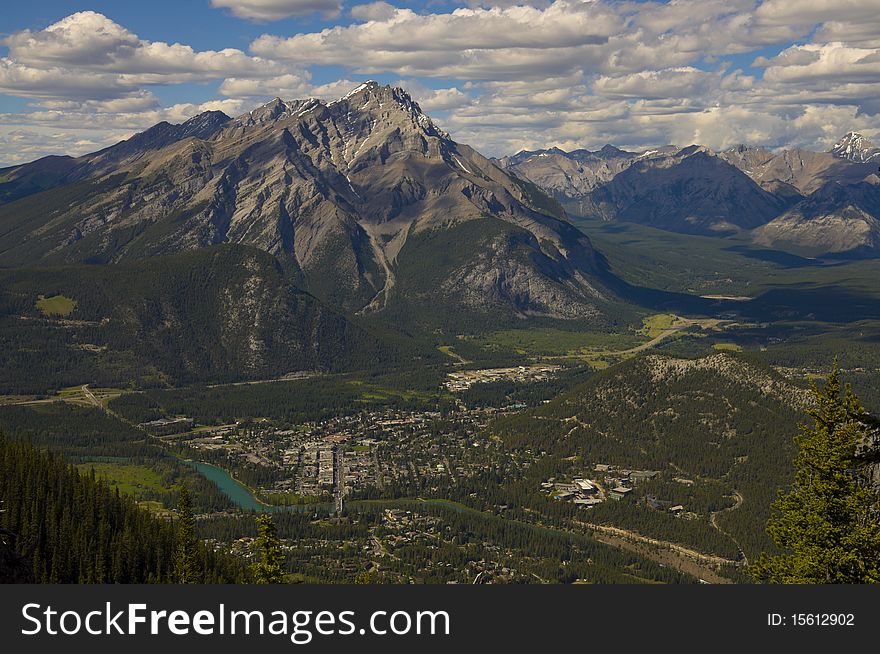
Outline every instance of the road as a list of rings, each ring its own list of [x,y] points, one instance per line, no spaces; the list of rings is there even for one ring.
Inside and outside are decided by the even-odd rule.
[[[664,330],[656,336],[637,346],[623,350],[610,351],[606,350],[597,350],[590,352],[593,357],[624,357],[634,355],[652,348],[681,331],[696,325],[704,329],[709,328],[717,328],[725,324],[723,320],[714,319],[696,320],[677,317],[678,323]],[[581,358],[583,357],[570,354],[565,355],[547,356],[537,357],[542,360]]]
[[[735,504],[718,511],[712,512],[710,516],[710,524],[721,533],[732,540],[736,544],[739,549],[745,565],[749,565],[748,559],[739,542],[730,534],[719,526],[716,519],[718,515],[736,510],[741,506],[744,500],[743,496],[738,491],[734,490],[732,494],[735,500]]]
[[[590,530],[632,540],[657,547],[668,549],[705,564],[716,565],[735,565],[739,562],[715,555],[706,554],[669,541],[665,541],[648,537],[633,531],[606,525],[598,525],[577,520],[578,524]]]
[[[91,391],[88,384],[84,384],[81,388],[83,394],[86,398],[91,403],[98,408],[103,410],[104,408],[100,401],[97,398]]]
[[[651,348],[680,331],[690,326],[690,323],[675,326],[665,330],[652,339],[636,347],[624,350],[601,353],[613,356],[625,356],[638,353]]]

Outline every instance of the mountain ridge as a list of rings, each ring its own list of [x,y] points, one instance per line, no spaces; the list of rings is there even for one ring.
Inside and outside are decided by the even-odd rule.
[[[849,132],[825,153],[794,148],[775,151],[743,144],[718,152],[704,146],[667,146],[632,153],[607,145],[601,151],[577,150],[568,153],[558,148],[520,153],[497,160],[514,174],[535,183],[557,199],[573,214],[605,221],[626,220],[677,232],[722,236],[739,232],[749,233],[758,246],[805,249],[815,254],[873,256],[880,251],[876,222],[880,219],[880,205],[864,187],[873,185],[879,149],[858,132]],[[855,203],[842,200],[851,194],[862,198]],[[849,193],[834,192],[835,187],[850,187]]]
[[[40,175],[42,160],[6,171],[0,190],[0,222],[6,226],[0,237],[0,264],[107,263],[225,243],[251,245],[286,260],[300,286],[347,312],[379,313],[400,299],[398,260],[412,238],[455,229],[475,220],[486,227],[458,244],[467,253],[453,269],[437,265],[438,274],[410,293],[427,303],[438,289],[446,303],[473,311],[590,319],[600,314],[599,304],[608,296],[599,279],[600,268],[589,239],[570,224],[559,206],[467,145],[457,143],[431,120],[404,90],[369,81],[335,101],[277,99],[233,119],[218,112],[201,114],[179,126],[158,125],[100,152],[55,164],[58,170],[46,184],[23,183]]]

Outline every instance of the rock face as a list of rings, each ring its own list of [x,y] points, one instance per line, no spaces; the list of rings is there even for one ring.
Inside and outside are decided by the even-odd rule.
[[[757,244],[772,247],[787,247],[794,246],[813,254],[868,253],[880,248],[880,178],[873,174],[865,182],[849,185],[832,182],[825,185],[782,215],[754,231],[753,238]]]
[[[278,99],[233,120],[215,112],[202,114],[179,126],[161,124],[107,150],[54,164],[60,171],[34,195],[0,206],[0,217],[9,227],[0,239],[4,266],[40,262],[111,262],[223,243],[251,244],[289,262],[307,290],[350,311],[379,312],[396,300],[400,284],[398,260],[406,255],[409,242],[437,231],[456,231],[474,221],[487,228],[468,231],[470,242],[455,242],[462,259],[442,277],[426,275],[421,293],[442,288],[452,303],[502,308],[528,314],[586,317],[595,315],[602,294],[593,279],[597,269],[590,241],[566,222],[564,212],[553,210],[548,198],[439,129],[404,90],[368,82],[329,104],[313,99],[288,102]],[[7,172],[0,194],[22,197],[15,180],[32,180],[47,162],[42,160]],[[427,262],[446,255],[432,251]]]
[[[630,166],[640,155],[636,153],[624,151],[607,144],[599,151],[579,150],[565,152],[557,148],[534,151],[523,151],[513,156],[500,159],[499,164],[513,171],[519,176],[530,181],[556,197],[569,198],[583,197],[599,186],[613,179],[616,175]]]
[[[830,152],[836,157],[850,161],[865,163],[880,159],[880,148],[878,148],[872,143],[858,132],[849,132],[839,141],[833,146]]]
[[[583,206],[591,208],[591,213],[607,220],[615,219],[631,221],[677,232],[703,234],[722,233],[751,228],[765,223],[781,212],[784,204],[779,198],[764,190],[737,169],[719,158],[706,148],[691,146],[670,155],[642,157],[603,186],[591,192]]]

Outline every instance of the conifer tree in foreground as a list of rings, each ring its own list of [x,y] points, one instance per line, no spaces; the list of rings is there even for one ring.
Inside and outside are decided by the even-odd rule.
[[[182,584],[194,584],[200,582],[199,569],[197,555],[197,543],[191,499],[187,489],[184,485],[180,491],[178,503],[179,524],[176,536],[176,544],[174,560],[174,582]]]
[[[756,581],[766,583],[880,583],[880,495],[856,458],[857,449],[866,437],[866,413],[849,386],[841,387],[837,365],[821,389],[814,386],[815,406],[807,412],[814,421],[813,427],[802,426],[796,441],[799,451],[795,460],[795,473],[792,489],[773,504],[774,514],[768,524],[768,531],[781,553],[777,555],[764,554],[748,569]]]
[[[256,543],[261,558],[251,566],[255,584],[278,584],[285,583],[285,574],[282,567],[283,557],[276,527],[270,514],[262,514],[257,518],[258,532]]]

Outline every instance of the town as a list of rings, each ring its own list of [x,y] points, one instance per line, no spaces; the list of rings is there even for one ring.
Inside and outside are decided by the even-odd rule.
[[[491,408],[460,410],[445,416],[433,411],[373,411],[292,426],[257,420],[224,425],[196,427],[190,431],[162,436],[164,443],[181,450],[192,458],[215,463],[241,477],[249,471],[259,470],[260,484],[252,489],[262,501],[278,505],[334,501],[338,503],[347,497],[367,497],[437,490],[443,486],[469,479],[491,470],[502,469],[513,475],[527,467],[535,457],[505,450],[497,440],[487,437],[484,432],[491,419],[504,414],[503,410]],[[186,420],[176,419],[175,424],[190,424]]]

